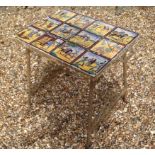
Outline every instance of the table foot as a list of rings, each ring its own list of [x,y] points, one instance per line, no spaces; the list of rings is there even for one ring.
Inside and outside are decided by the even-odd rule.
[[[91,149],[91,145],[93,144],[90,143],[85,145],[85,149]]]
[[[90,148],[91,144],[91,135],[94,131],[94,125],[91,123],[93,123],[92,118],[93,113],[94,109],[93,111],[93,104],[92,106],[93,102],[92,103],[93,99],[93,91],[95,88],[95,86],[96,82],[92,79],[90,79],[89,88],[89,93],[88,106],[88,110],[87,108],[88,114],[88,121],[87,134],[87,138],[86,147],[89,148]]]
[[[127,94],[124,94],[122,97],[123,102],[128,103],[127,98]]]
[[[26,49],[27,61],[27,71],[28,85],[28,102],[30,106],[31,104],[31,68],[30,55],[31,51],[28,49]]]

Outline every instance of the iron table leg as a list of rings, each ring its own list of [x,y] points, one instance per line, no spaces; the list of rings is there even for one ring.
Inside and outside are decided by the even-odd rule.
[[[122,98],[124,102],[127,102],[127,59],[126,52],[123,57],[123,83],[125,91],[125,92]]]
[[[91,146],[91,134],[92,134],[94,130],[93,131],[93,126],[92,121],[93,123],[92,119],[93,109],[93,104],[92,106],[93,102],[92,103],[93,99],[93,91],[95,87],[95,81],[92,79],[90,79],[89,88],[89,92],[88,107],[88,120],[87,133],[87,137],[86,148],[90,148]]]
[[[31,103],[31,68],[30,55],[31,51],[28,49],[26,49],[27,61],[27,71],[28,85],[28,100],[30,106]]]

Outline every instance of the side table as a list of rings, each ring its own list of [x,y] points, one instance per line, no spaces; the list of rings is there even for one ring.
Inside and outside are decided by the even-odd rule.
[[[94,109],[92,105],[93,97],[94,90],[97,83],[102,80],[104,71],[112,64],[116,62],[123,62],[123,69],[123,88],[119,94],[113,98],[113,102],[117,102],[121,97],[126,104],[127,102],[127,62],[133,54],[131,49],[128,55],[126,51],[130,49],[138,37],[138,33],[131,31],[115,26],[106,23],[77,13],[66,10],[62,10],[51,16],[46,18],[42,21],[38,21],[33,23],[26,29],[22,31],[17,34],[18,39],[21,43],[25,45],[26,49],[27,59],[27,63],[28,91],[28,101],[31,106],[32,89],[31,78],[31,55],[34,51],[41,57],[47,57],[50,61],[61,65],[67,70],[73,69],[82,74],[84,78],[88,81],[89,85],[88,111],[87,126],[87,137],[86,148],[91,148],[91,134],[96,132],[99,127],[99,123],[104,120],[107,114],[108,113],[104,111],[105,107],[101,108],[98,113],[99,113],[94,119],[93,114]]]

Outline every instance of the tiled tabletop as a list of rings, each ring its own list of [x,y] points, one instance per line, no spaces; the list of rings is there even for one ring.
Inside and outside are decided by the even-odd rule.
[[[49,54],[50,56],[55,58],[70,65],[70,66],[80,70],[85,73],[93,77],[94,77],[101,73],[105,66],[122,52],[138,35],[138,33],[118,27],[111,25],[99,20],[94,19],[90,17],[85,16],[66,10],[62,10],[42,20],[40,20],[30,25],[25,29],[17,34],[17,37],[21,40]]]

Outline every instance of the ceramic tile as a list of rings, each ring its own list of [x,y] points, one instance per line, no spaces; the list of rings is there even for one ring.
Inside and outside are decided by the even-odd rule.
[[[126,45],[130,43],[138,34],[134,32],[128,31],[121,28],[116,28],[115,30],[110,33],[107,37],[108,38],[116,42]]]
[[[94,20],[94,19],[84,16],[80,15],[78,15],[76,16],[70,20],[69,19],[68,23],[76,26],[82,28],[84,28],[91,24]]]
[[[49,17],[45,18],[44,20],[40,20],[31,25],[42,30],[49,31],[50,31],[61,24],[61,22],[56,20]]]
[[[27,43],[29,43],[33,41],[39,37],[45,34],[45,32],[39,30],[31,26],[29,26],[29,27],[23,30],[17,34],[17,37],[21,40]]]
[[[52,31],[51,32],[51,33],[61,37],[67,39],[73,36],[80,31],[79,30],[79,29],[76,28],[68,25],[66,24],[64,24],[58,27]]]
[[[108,39],[102,39],[101,41],[94,46],[91,50],[98,53],[99,54],[111,59],[118,54],[121,50],[122,49],[125,47],[121,45],[111,41]]]
[[[70,39],[70,41],[78,44],[82,46],[87,48],[91,46],[95,43],[100,39],[100,37],[94,34],[88,33],[90,32],[83,31],[77,34],[77,35]]]
[[[86,53],[79,58],[79,59],[74,62],[74,65],[79,68],[91,75],[94,76],[108,63],[108,60],[105,58],[94,53],[90,52],[86,52]]]
[[[51,56],[52,55],[66,62],[70,63],[74,60],[81,54],[85,51],[83,48],[71,43],[66,43],[64,44],[60,47],[51,52]]]
[[[45,35],[41,37],[33,42],[32,41],[32,45],[49,53],[50,52],[59,45],[63,43],[64,41],[54,36],[45,34]]]
[[[106,23],[99,21],[97,21],[95,22],[89,26],[86,30],[87,30],[98,35],[104,36],[111,31],[111,30],[115,27],[109,24],[106,24]]]
[[[64,21],[68,20],[76,15],[77,14],[70,11],[66,10],[61,10],[56,13],[50,16],[52,17],[64,22]]]

